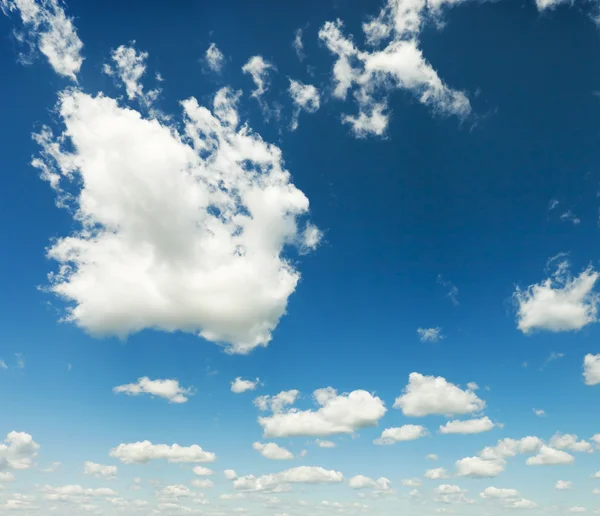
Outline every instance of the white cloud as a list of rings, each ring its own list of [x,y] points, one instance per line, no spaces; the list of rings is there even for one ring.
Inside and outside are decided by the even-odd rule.
[[[437,327],[435,328],[418,328],[417,331],[421,342],[437,342],[445,337],[441,333],[441,328]]]
[[[0,358],[0,369],[6,369],[4,370],[8,369],[8,367],[4,360],[1,360]]]
[[[18,11],[25,28],[31,41],[48,60],[56,73],[76,81],[83,61],[81,54],[83,44],[79,38],[71,18],[67,17],[65,12],[57,0],[0,0],[0,6],[5,14],[14,11]]]
[[[264,60],[262,56],[257,55],[250,58],[248,62],[241,68],[243,72],[251,75],[253,81],[256,87],[252,92],[252,96],[261,101],[261,97],[265,94],[269,87],[269,70],[275,70],[274,65],[269,62]]]
[[[438,455],[436,454],[428,454],[426,457],[426,459],[434,461],[437,461],[438,459]]]
[[[536,0],[536,5],[539,11],[549,10],[553,9],[557,6],[564,3],[568,3],[569,0]],[[559,201],[553,201],[551,202],[556,202],[557,205]]]
[[[548,278],[537,284],[532,285],[523,290],[517,288],[513,296],[517,304],[517,313],[518,329],[527,334],[534,330],[546,330],[554,332],[579,330],[589,324],[597,321],[598,303],[600,299],[597,293],[593,290],[599,275],[591,266],[581,272],[579,276],[574,278],[570,275],[568,261],[563,261],[558,264],[555,272]]]
[[[225,478],[229,480],[234,480],[239,477],[237,475],[237,474],[234,470],[228,469],[230,470],[225,470],[224,473]]]
[[[283,471],[279,473],[266,475],[258,477],[251,475],[237,478],[233,483],[235,489],[241,491],[261,492],[262,491],[279,492],[287,490],[286,484],[302,483],[305,484],[322,484],[339,483],[343,482],[344,476],[339,472],[318,467],[302,466]]]
[[[585,384],[591,386],[595,385],[600,384],[600,354],[597,355],[587,354],[584,359],[583,369],[584,371],[583,373]]]
[[[390,482],[388,478],[382,477],[376,480],[370,478],[363,475],[356,475],[349,480],[349,487],[353,489],[362,489],[369,488],[374,489],[380,491],[390,491]]]
[[[334,442],[326,440],[316,439],[315,443],[318,447],[323,448],[333,448],[337,446]]]
[[[486,460],[497,461],[502,461],[508,458],[513,457],[518,454],[529,454],[538,452],[543,445],[543,441],[536,437],[528,436],[518,440],[508,438],[498,441],[496,446],[484,448],[479,454],[480,457]]]
[[[298,234],[298,218],[308,212],[308,198],[292,184],[279,148],[266,143],[246,125],[238,128],[237,95],[225,87],[216,94],[212,113],[191,98],[183,102],[185,134],[101,95],[93,97],[75,89],[61,93],[58,111],[67,128],[62,136],[55,138],[47,127],[36,138],[43,148],[42,158],[33,162],[59,194],[59,205],[69,206],[81,228],[69,236],[55,240],[47,254],[61,265],[58,272],[51,274],[48,290],[70,303],[65,319],[96,335],[115,334],[123,337],[146,328],[197,333],[209,341],[229,344],[228,352],[247,353],[256,347],[267,345],[301,276],[283,254],[291,245],[300,248],[303,244]],[[71,181],[76,191],[67,195],[62,185]]]
[[[436,480],[448,478],[448,474],[444,468],[433,468],[435,469],[430,469],[425,472],[424,477],[431,480]]]
[[[265,437],[318,436],[351,433],[361,428],[375,426],[387,411],[382,400],[363,390],[356,390],[348,394],[338,394],[334,388],[316,389],[313,394],[314,400],[321,407],[317,410],[291,410],[287,412],[278,412],[269,417],[261,417],[258,421],[263,428]]]
[[[195,479],[191,481],[191,483],[194,487],[201,489],[210,489],[214,487],[214,483],[212,480],[208,479]]]
[[[305,111],[308,113],[315,113],[320,107],[320,97],[319,92],[315,86],[302,83],[302,82],[290,79],[289,93],[294,105],[294,111],[292,121],[291,130],[295,130],[298,125],[298,118],[301,110]]]
[[[294,49],[299,60],[303,61],[306,56],[304,52],[304,46],[302,38],[303,36],[303,30],[300,28],[295,31],[295,35],[292,44],[293,49]]]
[[[272,396],[268,395],[259,396],[254,401],[254,403],[260,410],[265,411],[270,410],[274,413],[279,413],[287,406],[295,403],[300,393],[298,390],[290,390],[288,391],[282,391],[276,395]]]
[[[242,393],[248,391],[255,390],[260,384],[260,380],[258,377],[255,381],[245,380],[240,377],[236,377],[231,383],[231,392],[236,393]]]
[[[219,49],[213,41],[209,46],[205,53],[205,61],[211,70],[217,73],[221,73],[223,68],[225,59],[223,53]]]
[[[275,443],[266,443],[254,442],[252,446],[255,450],[259,451],[260,454],[266,458],[273,460],[290,460],[294,458],[293,454],[288,450],[280,446]]]
[[[458,476],[464,477],[464,476],[476,478],[490,478],[495,477],[504,471],[504,465],[501,461],[485,460],[479,457],[469,457],[456,461],[456,471]]]
[[[575,452],[593,453],[592,445],[588,442],[584,440],[577,441],[578,436],[574,434],[564,434],[556,433],[551,439],[549,443],[550,446],[559,450],[566,449]]]
[[[401,409],[406,416],[419,417],[436,414],[445,415],[465,414],[482,411],[486,404],[471,390],[463,390],[453,384],[448,382],[443,377],[425,376],[414,372],[409,375],[409,383],[405,388],[402,395],[395,400],[394,407]]]
[[[187,447],[176,444],[171,445],[159,444],[153,444],[149,441],[125,444],[121,444],[110,451],[110,456],[116,458],[127,464],[137,463],[138,464],[144,464],[152,460],[165,459],[173,463],[195,463],[212,462],[216,459],[216,455],[211,452],[204,451],[200,446],[195,444]]]
[[[451,281],[445,280],[440,273],[437,278],[437,283],[444,287],[447,291],[446,295],[450,300],[454,306],[459,306],[458,296],[459,290]]]
[[[0,472],[7,469],[24,470],[31,468],[38,453],[40,445],[34,441],[31,435],[23,432],[12,431],[8,433],[4,441],[4,444],[0,444]]]
[[[568,221],[576,225],[580,224],[581,221],[579,217],[578,217],[570,210],[568,210],[560,215],[560,219],[564,221]]]
[[[344,116],[343,121],[350,124],[355,135],[359,137],[384,134],[388,125],[387,98],[389,91],[396,88],[410,90],[422,104],[430,106],[436,113],[457,115],[462,118],[468,115],[472,109],[465,93],[448,88],[423,56],[417,38],[421,21],[427,18],[426,8],[427,2],[414,2],[402,7],[397,1],[389,0],[378,18],[363,25],[368,44],[374,44],[392,36],[383,49],[359,50],[351,40],[342,34],[342,24],[340,20],[325,23],[319,32],[319,37],[337,58],[333,68],[334,96],[343,100],[351,90],[358,105],[359,112],[357,116]],[[408,30],[404,21],[410,11],[409,18],[418,19],[418,23],[411,22],[412,29]]]
[[[12,482],[16,481],[14,475],[10,472],[4,472],[0,471],[0,483]]]
[[[574,484],[570,481],[558,480],[555,485],[555,489],[560,490],[571,490]]]
[[[546,416],[545,410],[541,409],[532,409],[535,415],[539,417],[543,417]]]
[[[438,488],[434,489],[435,496],[434,500],[441,503],[450,504],[463,504],[472,503],[472,500],[468,499],[466,495],[466,491],[456,485],[441,484]]]
[[[85,488],[79,485],[67,485],[56,487],[45,485],[38,488],[43,494],[44,500],[57,502],[80,503],[85,503],[89,497],[104,497],[117,496],[117,494],[114,490],[107,488]]]
[[[574,457],[568,453],[545,445],[543,445],[540,449],[537,455],[529,458],[526,462],[527,465],[555,465],[570,464],[574,462]]]
[[[487,487],[480,495],[481,497],[487,499],[499,499],[516,498],[520,496],[518,491],[514,489],[510,489],[491,487]]]
[[[373,442],[378,445],[390,445],[398,442],[415,440],[427,436],[429,433],[425,427],[417,425],[403,425],[405,426],[394,428],[388,428],[383,431],[380,437],[374,440]]]
[[[184,403],[188,401],[186,395],[190,395],[192,391],[190,388],[182,388],[176,379],[151,380],[147,377],[143,377],[138,379],[137,383],[121,385],[113,388],[113,393],[124,393],[131,396],[136,396],[142,394],[148,394],[152,396],[157,396],[166,399],[171,403]]]
[[[487,416],[482,418],[463,421],[457,420],[448,422],[444,425],[440,426],[439,431],[443,434],[476,434],[486,432],[491,430],[496,426]]]
[[[583,507],[579,506],[575,506],[568,509],[568,512],[573,513],[582,513],[587,512],[587,509]]]
[[[412,487],[419,487],[422,485],[422,481],[418,478],[414,478],[412,479],[403,479],[401,482],[403,486]]]
[[[201,466],[195,466],[192,471],[195,475],[200,476],[209,476],[214,475],[214,471],[208,468]]]
[[[117,473],[118,469],[116,466],[109,466],[96,463],[88,461],[84,462],[84,474],[97,477],[99,478],[112,479],[116,478]]]

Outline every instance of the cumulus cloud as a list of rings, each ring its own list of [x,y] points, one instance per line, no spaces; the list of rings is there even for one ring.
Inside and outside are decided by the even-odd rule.
[[[113,390],[114,394],[123,393],[132,396],[137,396],[141,394],[148,394],[152,396],[157,396],[166,399],[171,403],[184,403],[188,401],[187,395],[191,394],[192,388],[183,388],[178,381],[173,379],[157,380],[151,380],[147,377],[143,377],[138,379],[137,383],[127,384],[114,387]]]
[[[300,393],[299,391],[294,389],[295,390],[282,391],[276,395],[265,395],[257,397],[254,401],[254,403],[260,410],[265,411],[269,410],[274,413],[279,413],[287,406],[295,403]]]
[[[316,439],[315,442],[316,445],[321,448],[333,448],[337,446],[334,442],[326,440]]]
[[[289,490],[288,484],[324,484],[341,483],[344,479],[342,473],[332,470],[327,470],[321,467],[301,466],[283,471],[279,473],[265,475],[258,477],[252,475],[236,478],[233,483],[235,489],[240,491],[255,492],[279,492]]]
[[[301,276],[284,254],[291,245],[301,249],[304,243],[298,228],[299,218],[308,212],[308,198],[292,184],[289,172],[283,168],[282,150],[267,143],[246,125],[240,126],[236,105],[239,95],[224,87],[215,95],[212,112],[192,98],[182,102],[184,114],[183,133],[102,95],[91,96],[74,89],[62,92],[57,112],[66,126],[63,134],[56,137],[46,127],[35,137],[42,148],[42,156],[33,161],[58,194],[59,205],[68,207],[80,229],[51,243],[47,256],[59,263],[59,270],[51,274],[48,290],[69,303],[64,319],[96,335],[114,334],[123,337],[147,328],[198,333],[207,340],[226,344],[230,353],[247,353],[258,346],[267,345]]]
[[[543,417],[546,416],[545,410],[541,409],[532,409],[535,415],[539,417]]]
[[[160,444],[153,444],[149,441],[130,443],[128,444],[122,443],[110,451],[110,456],[118,459],[125,464],[146,464],[151,460],[164,459],[172,463],[197,463],[212,462],[217,459],[214,453],[205,451],[198,445],[194,444],[190,446],[181,446],[177,444],[170,445]]]
[[[374,440],[373,442],[378,445],[390,445],[398,442],[415,440],[427,436],[429,433],[425,427],[417,425],[403,425],[405,426],[394,428],[388,428],[383,431],[380,437]]]
[[[370,478],[363,475],[356,475],[349,480],[348,484],[350,488],[355,489],[364,489],[369,488],[374,489],[381,492],[391,490],[391,485],[390,480],[384,477],[381,477],[376,480]]]
[[[555,485],[555,489],[560,490],[571,490],[574,484],[570,481],[558,480]]]
[[[472,503],[472,500],[468,499],[466,495],[466,491],[456,485],[442,484],[434,490],[434,500],[441,503],[450,504],[468,504]]]
[[[460,460],[456,461],[456,471],[458,476],[478,478],[490,478],[495,477],[504,471],[504,466],[501,461],[485,460],[479,457],[468,457]]]
[[[442,377],[426,376],[414,372],[409,375],[409,382],[402,394],[395,400],[394,407],[402,410],[406,416],[419,417],[436,414],[448,416],[478,412],[484,409],[486,404],[471,389],[463,390]]]
[[[46,57],[56,73],[76,81],[83,61],[81,53],[83,46],[71,19],[66,14],[58,0],[0,0],[0,6],[5,14],[18,11],[26,33],[21,35],[19,39],[23,39],[29,42],[32,47],[37,47],[42,54]]]
[[[540,449],[537,455],[534,456],[527,459],[526,464],[531,466],[536,465],[559,465],[570,464],[574,462],[574,457],[567,452],[550,447],[544,444]]]
[[[424,477],[431,480],[436,480],[448,478],[448,474],[444,468],[433,468],[435,469],[430,469],[425,472]]]
[[[482,498],[499,502],[500,505],[507,508],[524,509],[532,509],[537,507],[537,504],[529,500],[524,499],[517,490],[513,489],[499,488],[493,487],[489,487],[479,494]]]
[[[107,488],[85,488],[79,485],[70,484],[62,486],[55,487],[47,485],[40,486],[39,490],[43,493],[43,498],[48,501],[76,503],[85,503],[89,497],[104,497],[117,496],[117,494],[114,490]]]
[[[0,369],[4,369],[4,370],[8,369],[8,367],[5,361],[0,359]]]
[[[519,287],[512,295],[517,305],[517,325],[519,330],[526,334],[536,330],[545,330],[555,332],[579,330],[589,324],[597,321],[598,304],[600,298],[594,289],[599,274],[590,266],[575,277],[571,277],[568,261],[561,261],[557,266],[555,271],[548,278],[537,284],[531,285],[522,291]]]
[[[0,472],[0,483],[12,482],[16,481],[14,475],[10,472]]]
[[[260,380],[258,377],[255,381],[245,380],[240,377],[236,377],[231,383],[231,392],[236,393],[241,393],[254,390],[260,385]]]
[[[112,479],[116,478],[117,473],[118,469],[116,466],[112,466],[104,465],[88,461],[84,462],[84,474],[101,478],[108,479]]]
[[[584,359],[583,369],[583,373],[585,384],[591,386],[596,385],[600,383],[600,354],[597,355],[587,354]]]
[[[577,440],[578,436],[574,434],[565,434],[557,433],[550,439],[549,444],[552,447],[560,450],[567,449],[574,452],[593,453],[593,446],[588,442],[584,440]]]
[[[441,328],[436,327],[434,328],[418,328],[417,331],[419,338],[421,342],[437,342],[445,337],[441,333]]]
[[[9,469],[18,470],[24,470],[29,469],[33,466],[35,458],[37,457],[40,445],[34,441],[32,435],[22,432],[13,431],[7,434],[3,444],[0,444],[0,471]]]
[[[254,442],[252,446],[257,451],[266,458],[273,460],[290,460],[294,458],[293,454],[288,450],[280,446],[275,443],[266,443]]]
[[[482,492],[480,494],[481,497],[487,499],[501,499],[514,498],[519,497],[519,492],[514,489],[509,489],[492,487],[488,487]]]
[[[217,73],[221,73],[224,65],[225,59],[223,54],[213,41],[209,46],[205,53],[204,59],[210,70]]]
[[[305,111],[308,113],[315,113],[320,107],[320,96],[316,87],[312,85],[302,83],[302,82],[290,79],[290,85],[288,91],[294,105],[294,110],[291,128],[291,130],[295,130],[298,125],[298,118],[301,111]]]
[[[318,436],[351,433],[361,428],[376,426],[387,410],[382,400],[363,390],[356,390],[346,394],[338,394],[335,389],[329,387],[315,390],[313,394],[314,401],[321,407],[317,410],[292,410],[274,413],[272,416],[259,418],[259,423],[263,428],[265,437]]]
[[[462,118],[468,116],[471,111],[469,100],[463,92],[451,89],[444,83],[423,55],[419,46],[418,35],[422,22],[428,18],[432,2],[413,2],[406,5],[393,0],[388,0],[378,17],[362,26],[368,43],[377,48],[383,40],[387,40],[384,48],[359,49],[351,39],[343,34],[343,25],[341,20],[326,22],[319,32],[319,37],[336,59],[333,69],[334,97],[344,100],[351,91],[358,106],[358,115],[344,115],[343,122],[350,124],[354,134],[359,137],[385,134],[389,118],[386,98],[392,89],[404,89],[412,92],[421,103],[430,107],[434,112],[446,115],[452,114]]]
[[[556,7],[561,4],[568,3],[569,0],[536,0],[536,5],[539,11],[550,10],[554,9]],[[558,203],[558,201],[555,202]]]
[[[200,476],[210,476],[214,475],[214,471],[208,468],[201,466],[195,466],[192,471],[195,475]]]
[[[474,434],[486,432],[491,430],[496,426],[487,416],[482,418],[463,421],[457,420],[448,422],[444,425],[440,426],[439,431],[443,434]]]
[[[230,470],[225,470],[224,473],[225,478],[229,480],[234,480],[239,477],[237,475],[237,474],[234,470],[228,469]]]
[[[250,58],[248,62],[241,68],[243,72],[250,75],[255,85],[255,88],[250,95],[257,100],[263,111],[266,115],[269,109],[263,99],[263,95],[267,92],[270,86],[269,72],[276,69],[272,63],[264,60],[262,56],[257,55]]]

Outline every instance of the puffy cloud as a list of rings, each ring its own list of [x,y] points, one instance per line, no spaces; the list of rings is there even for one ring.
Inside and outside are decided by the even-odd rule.
[[[370,478],[363,475],[356,475],[349,480],[349,486],[353,489],[361,489],[370,488],[375,489],[379,491],[386,491],[390,490],[390,482],[388,478],[382,477],[376,480]]]
[[[83,45],[71,20],[66,14],[58,0],[0,0],[0,6],[5,14],[17,11],[20,16],[28,35],[22,37],[28,37],[32,45],[37,47],[42,54],[46,57],[56,73],[76,81],[83,61],[81,54]]]
[[[431,480],[436,480],[448,478],[448,474],[444,468],[433,468],[435,469],[430,469],[425,472],[424,477]]]
[[[264,60],[262,56],[257,55],[250,58],[248,62],[242,67],[242,71],[247,74],[250,74],[256,87],[252,92],[252,96],[259,100],[261,103],[261,98],[268,89],[269,87],[269,70],[275,70],[274,65],[269,62]]]
[[[31,435],[23,432],[12,431],[8,433],[4,441],[4,444],[0,444],[0,471],[9,469],[20,470],[25,470],[31,468],[38,453],[40,445],[34,441]]]
[[[84,474],[101,478],[110,479],[115,479],[117,474],[118,468],[115,466],[109,466],[96,463],[88,461],[84,462]]]
[[[589,324],[597,321],[598,303],[600,299],[594,288],[599,275],[591,266],[573,278],[569,271],[569,265],[567,261],[563,261],[558,264],[554,273],[548,278],[537,284],[531,285],[524,290],[517,288],[513,296],[517,304],[517,315],[518,329],[527,334],[534,330],[546,330],[554,332],[579,330]]]
[[[136,396],[142,394],[148,394],[152,396],[157,396],[166,399],[171,403],[184,403],[188,401],[186,395],[190,395],[192,391],[190,388],[185,388],[181,387],[178,381],[174,379],[156,380],[151,380],[147,377],[143,377],[138,379],[137,383],[121,385],[113,388],[113,393],[124,393],[132,396]]]
[[[395,400],[394,407],[401,409],[406,416],[419,417],[436,414],[445,415],[464,414],[478,412],[484,409],[486,404],[472,390],[462,390],[442,377],[426,376],[414,372],[409,375],[409,383],[405,388],[402,395]]]
[[[587,354],[584,359],[583,369],[584,371],[583,373],[585,384],[591,386],[596,385],[600,383],[600,354],[597,355]]]
[[[334,442],[326,440],[316,439],[315,442],[316,445],[321,448],[333,448],[337,446]]]
[[[10,472],[0,472],[0,483],[11,482],[15,481],[15,479],[14,475]]]
[[[461,504],[472,503],[472,500],[468,499],[466,495],[466,491],[456,485],[441,484],[438,488],[434,489],[435,501],[442,503],[449,504]]]
[[[302,82],[290,79],[289,93],[294,105],[294,111],[291,128],[294,131],[298,125],[298,119],[301,109],[309,113],[315,113],[320,107],[320,97],[319,92],[315,86],[302,83]]]
[[[79,485],[67,485],[56,487],[47,485],[39,487],[39,490],[44,494],[43,496],[45,500],[50,501],[73,503],[84,503],[91,497],[107,497],[116,496],[117,494],[114,490],[107,488],[85,488]]]
[[[543,441],[536,437],[532,436],[528,436],[518,440],[508,438],[498,441],[496,446],[484,448],[478,455],[485,460],[502,461],[508,458],[513,457],[520,453],[523,454],[527,454],[536,453],[543,445]]]
[[[224,473],[225,478],[229,480],[234,480],[239,477],[237,475],[237,474],[234,470],[228,469],[230,470],[225,470]]]
[[[314,400],[321,407],[317,410],[293,410],[275,413],[271,416],[258,418],[259,424],[263,427],[265,437],[318,436],[351,433],[361,428],[375,426],[387,411],[382,400],[363,390],[355,390],[348,394],[338,394],[335,389],[330,387],[315,390],[313,394]]]
[[[127,464],[135,463],[140,464],[148,463],[150,460],[165,459],[173,463],[195,463],[212,462],[216,459],[216,455],[211,452],[204,451],[200,446],[195,444],[187,447],[176,444],[171,445],[159,444],[153,444],[147,441],[125,444],[121,444],[110,451],[110,456],[116,458]]]
[[[417,37],[420,27],[420,21],[427,18],[427,2],[411,2],[405,10],[396,0],[388,0],[379,17],[362,26],[368,43],[376,44],[391,36],[390,40],[383,49],[359,50],[350,38],[343,36],[341,20],[325,23],[319,32],[319,37],[337,59],[333,67],[334,97],[345,99],[349,91],[353,92],[359,111],[357,116],[343,116],[343,122],[350,124],[355,135],[359,137],[384,134],[388,126],[387,97],[389,91],[396,88],[409,90],[424,104],[441,114],[454,114],[464,119],[471,111],[469,100],[463,92],[453,90],[447,87],[421,53]],[[405,20],[409,10],[410,17],[418,19],[419,23],[412,23],[412,29],[407,30],[407,24],[398,20]]]
[[[70,303],[65,319],[96,335],[109,334],[124,336],[148,328],[196,333],[211,341],[228,344],[230,353],[247,353],[256,347],[267,345],[301,276],[283,253],[290,245],[299,248],[304,244],[298,233],[298,218],[308,212],[308,198],[291,183],[289,172],[284,169],[281,149],[265,142],[246,125],[238,128],[237,95],[225,87],[216,94],[212,112],[191,98],[183,102],[184,133],[119,104],[113,99],[100,95],[94,97],[73,89],[61,93],[58,112],[66,127],[63,134],[55,138],[47,127],[35,137],[42,147],[42,158],[32,161],[58,193],[60,206],[68,206],[81,228],[69,236],[55,240],[48,250],[48,257],[60,263],[59,271],[51,274],[48,290]],[[68,194],[65,183],[72,183]]]
[[[437,342],[445,337],[441,333],[441,328],[436,327],[434,328],[418,328],[417,331],[419,338],[421,342]]]
[[[252,446],[255,450],[259,451],[261,455],[269,459],[276,460],[289,460],[294,458],[293,454],[288,450],[280,446],[275,443],[266,443],[254,442]]]
[[[300,393],[298,390],[290,390],[288,391],[282,391],[276,395],[272,396],[268,395],[259,396],[254,400],[254,404],[262,411],[266,411],[270,410],[274,413],[279,413],[287,406],[295,403]]]
[[[457,420],[448,422],[444,425],[440,426],[439,431],[443,434],[474,434],[486,432],[491,430],[496,426],[487,416],[482,418],[463,421]]]
[[[260,380],[258,377],[255,381],[245,380],[240,377],[236,377],[231,383],[231,392],[236,393],[242,393],[247,391],[254,390],[260,385]]]
[[[428,454],[426,457],[426,459],[434,461],[437,461],[438,459],[438,455],[436,454]]]
[[[223,53],[219,49],[213,41],[209,46],[205,53],[204,59],[209,68],[214,72],[221,73],[224,63],[225,59]]]
[[[568,0],[536,0],[536,5],[539,11],[549,10],[553,9],[557,6],[564,3],[567,3]],[[550,202],[554,203],[558,204],[558,201],[553,201]]]
[[[557,465],[570,464],[574,462],[574,457],[568,453],[545,445],[543,445],[540,449],[537,455],[529,458],[526,462],[527,465]]]
[[[572,489],[573,485],[574,484],[570,481],[558,480],[555,485],[555,489],[560,490],[568,490]]]
[[[584,440],[577,441],[578,436],[574,434],[564,434],[556,433],[551,439],[549,443],[550,446],[559,450],[566,449],[575,452],[579,452],[592,453],[593,451],[592,445],[588,442]]]
[[[480,495],[481,497],[487,499],[499,499],[516,498],[520,496],[518,491],[514,489],[508,489],[492,487],[487,487]]]
[[[200,476],[209,476],[214,475],[214,471],[208,468],[201,466],[195,466],[192,471],[195,475]]]
[[[278,492],[284,491],[289,489],[288,484],[293,484],[297,483],[306,484],[319,484],[342,483],[344,478],[342,473],[332,470],[327,470],[321,467],[302,466],[293,468],[274,474],[265,475],[258,477],[251,475],[235,479],[233,484],[235,489],[241,491],[246,491],[259,492],[263,491]]]
[[[389,445],[403,441],[412,441],[427,436],[429,433],[425,427],[417,425],[406,425],[396,428],[388,428],[383,431],[380,437],[373,441],[374,443],[380,445]]]
[[[422,485],[422,481],[418,478],[413,478],[411,479],[403,479],[401,482],[403,486],[412,487],[419,487]]]
[[[460,460],[456,461],[456,471],[458,476],[464,476],[476,478],[490,478],[495,477],[504,471],[504,465],[502,461],[486,460],[479,457],[468,457]]]

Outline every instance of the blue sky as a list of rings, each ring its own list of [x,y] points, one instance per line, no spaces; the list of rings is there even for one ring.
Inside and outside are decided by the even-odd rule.
[[[213,515],[301,516],[307,514],[472,515],[600,513],[600,426],[595,410],[600,382],[598,255],[600,98],[599,5],[548,0],[486,3],[430,0],[263,2],[97,2],[45,0],[0,0],[1,124],[3,186],[0,190],[3,334],[0,361],[0,514]]]

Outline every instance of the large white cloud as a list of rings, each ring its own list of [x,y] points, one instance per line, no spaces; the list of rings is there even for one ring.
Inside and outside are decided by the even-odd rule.
[[[524,333],[529,333],[535,330],[545,330],[555,332],[579,330],[588,324],[597,322],[599,295],[593,290],[600,274],[590,266],[575,277],[570,276],[568,261],[563,261],[557,264],[556,269],[552,275],[538,284],[531,285],[523,290],[517,288],[513,296],[517,304],[517,323],[519,329]]]
[[[40,445],[34,441],[32,435],[22,432],[11,431],[6,437],[3,444],[0,444],[0,472],[8,469],[21,470],[25,470],[32,467],[37,456]]]
[[[136,383],[120,385],[113,388],[113,393],[124,393],[132,396],[136,396],[142,394],[148,394],[152,396],[157,396],[166,399],[172,403],[184,403],[188,401],[188,396],[192,393],[192,389],[188,388],[184,388],[179,384],[178,380],[173,379],[155,380],[151,380],[147,377],[141,377]]]
[[[257,451],[266,458],[273,460],[289,460],[294,458],[293,454],[288,450],[280,446],[275,443],[266,443],[254,442],[252,446]]]
[[[370,478],[363,475],[357,475],[348,480],[348,485],[353,489],[362,489],[369,488],[374,489],[380,491],[389,491],[391,485],[390,480],[384,477],[381,477],[376,480]]]
[[[468,457],[460,460],[456,461],[456,471],[458,476],[464,476],[478,478],[490,478],[495,477],[504,471],[504,465],[501,461],[485,460],[479,457]]]
[[[443,425],[439,429],[440,433],[445,434],[475,434],[490,431],[496,426],[487,416],[482,418],[462,421],[458,420],[450,421]]]
[[[415,440],[427,436],[429,433],[425,427],[418,425],[403,425],[405,426],[388,428],[383,431],[380,437],[374,440],[374,443],[380,445],[390,445],[398,442]]]
[[[245,380],[240,377],[236,377],[231,383],[231,392],[236,393],[242,393],[248,391],[255,390],[260,384],[260,379],[258,378],[254,381],[249,380]]]
[[[260,417],[258,421],[263,428],[265,437],[318,436],[351,433],[361,428],[375,426],[387,411],[382,400],[363,390],[356,390],[346,394],[338,394],[335,389],[330,387],[314,391],[313,396],[316,403],[321,407],[317,410],[290,410],[286,412],[279,412],[267,417]]]
[[[436,414],[448,416],[478,412],[484,409],[486,404],[471,389],[463,390],[442,377],[426,376],[414,372],[409,375],[409,382],[402,394],[395,400],[394,407],[401,409],[406,416],[419,417]]]
[[[583,372],[584,380],[586,384],[591,386],[596,385],[600,383],[600,354],[596,355],[588,354],[584,357]]]
[[[360,110],[356,116],[343,116],[343,121],[350,124],[355,136],[383,135],[387,128],[389,117],[387,106],[387,94],[394,89],[405,89],[413,93],[420,102],[431,107],[434,112],[455,115],[464,119],[471,111],[470,102],[463,92],[451,89],[441,80],[437,73],[424,57],[419,47],[418,36],[423,22],[439,11],[440,5],[458,3],[455,1],[408,1],[388,0],[378,17],[363,25],[367,41],[373,48],[369,50],[360,50],[351,39],[342,33],[343,25],[340,19],[325,23],[318,35],[336,59],[333,69],[335,87],[333,96],[344,100],[351,91]]]
[[[549,445],[552,447],[560,450],[567,449],[574,452],[593,453],[593,449],[592,444],[584,440],[578,440],[578,436],[574,434],[565,434],[557,433],[549,440]]]
[[[27,34],[22,36],[30,39],[31,43],[37,47],[41,53],[45,55],[55,72],[76,81],[83,61],[81,53],[83,45],[71,20],[66,14],[58,0],[0,0],[0,6],[5,14],[15,11],[19,13]]]
[[[195,463],[212,462],[217,459],[214,453],[205,451],[198,445],[194,444],[190,446],[181,446],[177,444],[170,445],[160,444],[153,444],[149,441],[132,443],[123,443],[110,451],[110,456],[116,458],[127,464],[135,463],[140,464],[144,464],[152,460],[161,459],[165,459],[173,463]]]
[[[265,142],[246,125],[240,126],[236,106],[238,95],[225,88],[216,93],[212,112],[192,98],[182,102],[184,117],[183,135],[173,126],[164,125],[103,95],[91,96],[74,89],[62,92],[57,110],[65,125],[63,134],[55,138],[47,127],[37,137],[44,157],[33,162],[59,194],[59,204],[69,206],[81,228],[69,236],[57,239],[49,248],[48,256],[59,263],[59,270],[51,275],[48,290],[70,303],[65,318],[92,333],[124,336],[147,328],[198,333],[210,341],[227,343],[231,352],[246,353],[258,346],[267,345],[301,276],[283,254],[290,244],[305,249],[317,246],[312,225],[307,227],[308,245],[299,226],[299,218],[308,212],[308,198],[292,184],[289,172],[285,170],[280,149]]]
[[[527,465],[557,465],[570,464],[574,462],[574,457],[567,452],[543,445],[540,449],[537,455],[529,458],[526,462]]]

